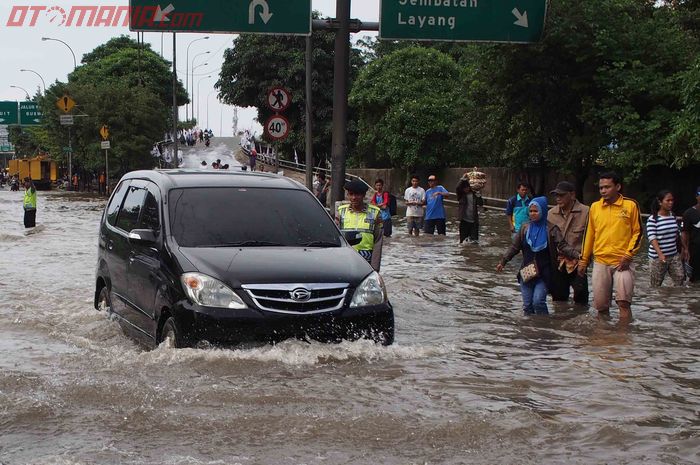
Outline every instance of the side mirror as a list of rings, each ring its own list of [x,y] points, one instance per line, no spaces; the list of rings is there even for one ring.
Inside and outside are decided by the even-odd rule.
[[[347,242],[352,246],[358,245],[362,240],[362,233],[355,231],[346,231],[343,233]]]
[[[157,239],[155,231],[147,229],[134,229],[129,233],[128,237],[130,242],[134,243],[143,244],[154,244]]]

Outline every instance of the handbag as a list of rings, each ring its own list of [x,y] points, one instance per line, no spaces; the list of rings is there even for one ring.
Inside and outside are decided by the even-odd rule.
[[[537,266],[536,261],[533,261],[526,265],[521,268],[519,272],[519,275],[522,281],[526,283],[531,281],[539,277],[539,270]]]

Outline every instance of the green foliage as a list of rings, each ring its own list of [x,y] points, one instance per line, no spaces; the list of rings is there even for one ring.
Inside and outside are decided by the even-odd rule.
[[[490,164],[514,167],[538,166],[555,168],[577,174],[586,173],[596,161],[618,168],[634,179],[649,165],[657,163],[680,166],[697,156],[687,153],[693,147],[683,130],[674,130],[673,124],[692,124],[692,118],[679,118],[682,108],[692,101],[692,92],[683,98],[679,81],[684,80],[692,89],[692,75],[686,72],[698,53],[698,43],[679,23],[678,16],[672,9],[660,6],[653,0],[560,0],[550,4],[545,37],[540,43],[528,46],[484,45],[475,51],[463,50],[470,61],[465,71],[468,102],[463,116],[453,128],[453,137],[460,150]],[[666,142],[669,133],[678,135],[674,143]]]
[[[428,48],[408,47],[399,49],[375,60],[362,70],[351,92],[350,103],[357,112],[360,135],[355,161],[374,165],[401,167],[412,170],[419,166],[430,167],[448,166],[452,160],[449,142],[449,131],[459,111],[463,98],[460,87],[460,71],[456,63],[447,55]]]
[[[275,86],[283,86],[292,93],[292,104],[283,114],[290,120],[290,133],[287,139],[278,144],[282,152],[291,154],[295,148],[302,153],[305,146],[305,113],[306,109],[305,80],[305,37],[242,34],[235,39],[233,48],[226,50],[219,78],[215,86],[219,91],[219,98],[226,104],[244,107],[258,107],[258,121],[262,124],[275,113],[266,106],[266,93]],[[334,34],[327,31],[314,31],[312,35],[313,50],[312,55],[313,127],[314,135],[313,146],[317,159],[330,152],[332,133]],[[360,51],[352,48],[349,78],[352,83],[362,63]],[[350,116],[348,143],[353,146],[356,135]]]
[[[164,134],[172,126],[172,74],[169,63],[161,58],[147,46],[140,46],[126,36],[113,39],[84,56],[82,65],[70,75],[68,84],[57,82],[48,89],[46,97],[39,100],[44,115],[43,134],[37,134],[35,143],[49,150],[53,157],[59,160],[66,159],[62,148],[68,146],[68,128],[60,125],[58,119],[59,112],[55,104],[58,97],[68,93],[78,105],[73,110],[75,124],[71,128],[71,139],[74,165],[96,170],[104,166],[104,153],[100,148],[99,128],[105,124],[109,127],[111,144],[110,157],[110,170],[122,173],[136,169],[152,167],[151,150],[154,143],[163,139]],[[178,102],[185,103],[188,99],[183,85],[178,83]]]

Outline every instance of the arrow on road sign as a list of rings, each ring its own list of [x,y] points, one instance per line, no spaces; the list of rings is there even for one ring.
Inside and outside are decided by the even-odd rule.
[[[167,16],[175,10],[174,6],[170,3],[165,9],[161,9],[160,5],[158,5],[154,18],[154,22],[168,22],[171,20]]]
[[[512,11],[513,14],[517,19],[513,24],[526,28],[528,28],[528,22],[527,11],[525,11],[522,15],[516,7]]]
[[[266,0],[252,0],[249,9],[249,24],[255,24],[255,11],[258,6],[262,6],[263,11],[259,14],[264,23],[267,24],[270,19],[273,15],[269,10],[269,6]]]

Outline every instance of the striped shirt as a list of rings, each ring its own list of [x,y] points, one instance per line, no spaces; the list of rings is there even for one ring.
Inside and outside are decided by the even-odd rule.
[[[677,240],[680,230],[675,217],[672,213],[670,216],[658,216],[657,218],[650,216],[647,222],[647,235],[649,243],[648,254],[649,258],[654,259],[659,259],[658,255],[651,242],[657,239],[659,247],[664,255],[668,257],[674,256],[678,253],[677,248]]]

